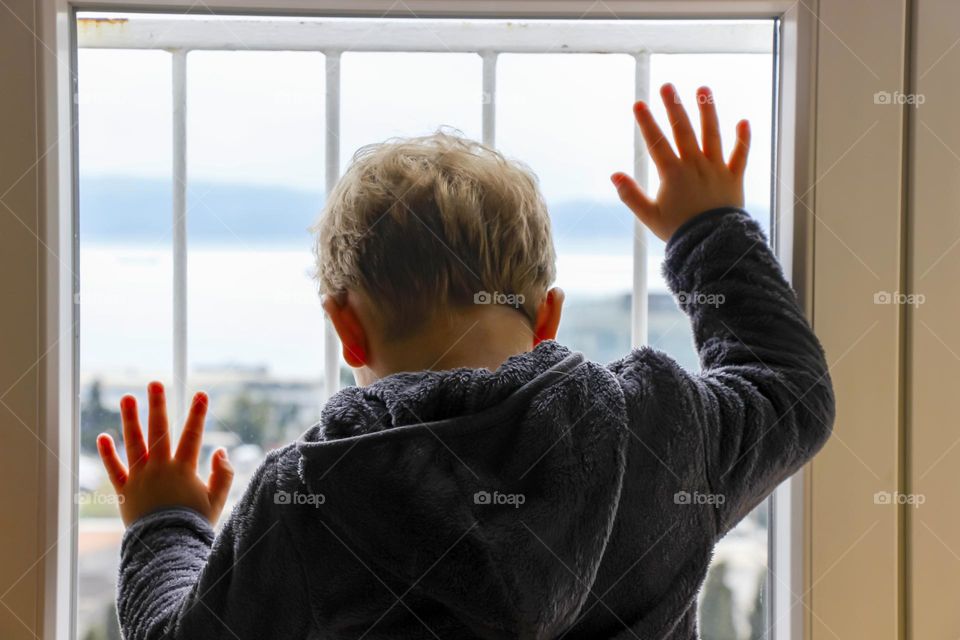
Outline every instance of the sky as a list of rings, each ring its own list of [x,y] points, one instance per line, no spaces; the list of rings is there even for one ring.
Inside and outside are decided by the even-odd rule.
[[[193,178],[322,189],[324,173],[324,56],[316,52],[195,51],[188,54],[188,175]],[[498,64],[497,109],[497,144],[504,152],[529,164],[540,177],[548,200],[612,197],[608,174],[632,167],[633,137],[633,60],[621,54],[501,54]],[[341,57],[341,165],[345,167],[357,147],[393,136],[429,133],[440,126],[451,126],[474,138],[481,136],[481,60],[476,54],[347,52]],[[170,177],[171,168],[171,127],[170,54],[164,51],[83,49],[79,53],[80,165],[82,173]],[[764,201],[769,191],[770,141],[772,55],[765,54],[654,55],[650,66],[653,89],[668,80],[676,84],[698,123],[693,92],[702,84],[711,85],[716,95],[724,137],[731,141],[737,119],[748,118],[753,124],[755,149],[747,176],[748,199]],[[654,112],[664,119],[662,105],[655,99]]]

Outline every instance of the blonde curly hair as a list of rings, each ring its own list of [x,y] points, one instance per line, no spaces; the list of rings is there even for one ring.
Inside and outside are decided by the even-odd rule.
[[[395,139],[362,147],[328,197],[319,221],[314,225],[317,282],[321,294],[340,294],[348,289],[361,290],[373,300],[385,330],[395,338],[415,331],[419,325],[452,307],[471,305],[486,293],[513,300],[516,307],[534,324],[538,307],[556,276],[555,255],[548,212],[535,175],[526,165],[508,159],[494,149],[450,131],[441,130],[429,136]]]

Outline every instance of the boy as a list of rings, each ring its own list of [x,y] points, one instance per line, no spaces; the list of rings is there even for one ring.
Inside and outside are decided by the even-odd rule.
[[[118,599],[119,619],[127,640],[151,638],[697,638],[696,599],[716,541],[820,449],[831,433],[835,404],[824,356],[758,227],[741,209],[750,128],[740,121],[731,158],[724,162],[715,107],[708,88],[697,91],[703,130],[699,144],[673,86],[661,89],[676,141],[676,154],[642,101],[633,109],[662,183],[653,200],[622,172],[611,176],[621,199],[667,246],[664,275],[692,322],[703,371],[693,375],[654,349],[639,349],[605,368],[555,343],[564,293],[553,287],[554,257],[546,209],[530,172],[478,144],[443,134],[371,147],[359,156],[330,196],[318,229],[318,276],[324,304],[360,386],[342,390],[324,407],[321,422],[292,444],[269,454],[218,537],[213,532],[233,476],[224,451],[215,452],[207,484],[195,474],[207,399],[197,393],[175,454],[171,457],[163,387],[149,385],[149,448],[144,441],[132,396],[120,402],[129,469],[122,464],[108,435],[98,441],[128,529],[123,540]],[[502,292],[512,304],[473,304],[480,292]]]

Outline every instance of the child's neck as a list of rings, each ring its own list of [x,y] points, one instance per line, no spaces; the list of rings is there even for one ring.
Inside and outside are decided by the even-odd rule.
[[[530,350],[533,346],[533,333],[529,323],[521,312],[509,307],[490,305],[468,309],[431,323],[429,327],[411,338],[382,345],[370,368],[376,378],[404,371],[445,370],[464,367],[483,368],[494,371],[510,357]]]

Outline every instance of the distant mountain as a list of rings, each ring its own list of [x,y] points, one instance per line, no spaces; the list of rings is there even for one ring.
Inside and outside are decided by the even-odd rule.
[[[324,198],[323,190],[300,190],[288,187],[202,181],[190,181],[188,185],[187,210],[188,236],[191,242],[226,244],[251,244],[308,245],[310,237],[308,229],[321,210]],[[172,189],[169,181],[159,179],[101,176],[82,176],[79,187],[79,215],[81,240],[87,242],[135,241],[149,243],[168,242],[172,234]],[[555,239],[561,250],[566,246],[579,246],[632,234],[632,219],[616,201],[568,200],[549,204]],[[766,215],[767,206],[751,208],[755,216]]]
[[[305,243],[309,240],[308,226],[314,221],[323,203],[323,191],[305,191],[288,188],[232,183],[196,182],[188,183],[187,208],[188,237],[193,242],[290,244]],[[107,242],[117,241],[168,242],[172,234],[172,188],[169,180],[107,177],[81,177],[79,188],[79,223],[82,241]]]

